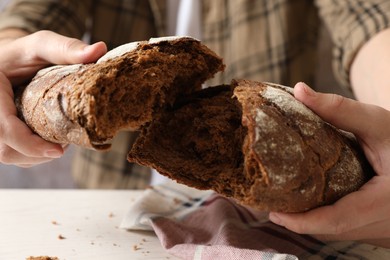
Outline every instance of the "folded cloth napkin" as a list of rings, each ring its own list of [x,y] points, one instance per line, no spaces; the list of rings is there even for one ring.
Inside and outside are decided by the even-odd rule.
[[[121,223],[121,228],[132,230],[154,230],[164,248],[171,254],[184,259],[228,259],[270,259],[274,260],[307,259],[390,259],[390,251],[386,249],[351,241],[341,242],[325,243],[307,235],[300,235],[287,230],[268,221],[268,213],[256,211],[238,204],[232,200],[216,194],[210,191],[199,191],[173,182],[160,185],[153,186],[145,190],[142,196],[134,203]]]

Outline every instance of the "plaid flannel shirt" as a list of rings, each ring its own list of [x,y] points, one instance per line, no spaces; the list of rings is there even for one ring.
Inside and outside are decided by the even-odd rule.
[[[390,1],[379,0],[240,0],[202,0],[202,41],[222,57],[227,66],[226,72],[217,74],[208,85],[227,83],[233,78],[242,78],[280,83],[286,85],[291,85],[303,80],[314,87],[314,72],[317,64],[319,27],[322,23],[326,25],[333,41],[333,64],[335,75],[344,86],[349,87],[349,70],[353,59],[361,46],[374,35],[390,25]],[[88,31],[92,42],[105,41],[110,49],[128,42],[166,35],[166,0],[14,0],[0,16],[0,29],[14,27],[33,32],[44,29],[51,30],[67,36],[80,38]],[[126,163],[126,154],[135,138],[135,133],[122,133],[114,141],[113,149],[109,152],[104,153],[87,150],[80,150],[76,153],[73,170],[76,181],[80,187],[97,188],[143,188],[148,184],[150,177],[146,168]]]

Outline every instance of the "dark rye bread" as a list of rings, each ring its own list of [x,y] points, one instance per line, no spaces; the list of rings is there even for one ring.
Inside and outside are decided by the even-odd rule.
[[[205,89],[177,102],[172,108],[167,108],[164,113],[158,114],[148,127],[144,128],[130,152],[127,160],[158,169],[160,173],[189,186],[201,189],[211,189],[225,196],[234,198],[239,202],[257,209],[286,212],[300,212],[331,203],[360,187],[374,174],[351,134],[338,130],[321,119],[301,103],[295,99],[290,88],[268,83],[241,80],[232,82],[231,86],[222,86]]]
[[[81,146],[101,150],[110,148],[110,141],[119,130],[136,130],[152,120],[153,114],[157,112],[166,104],[173,104],[176,98],[200,89],[203,82],[224,68],[221,58],[197,40],[189,37],[165,37],[163,38],[153,38],[148,41],[136,42],[121,46],[109,52],[93,64],[81,64],[49,67],[40,71],[27,87],[22,87],[16,91],[16,104],[20,116],[32,130],[48,141],[64,144],[72,143]]]

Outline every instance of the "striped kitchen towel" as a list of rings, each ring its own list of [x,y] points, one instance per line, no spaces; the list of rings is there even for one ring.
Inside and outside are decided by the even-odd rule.
[[[275,260],[310,259],[390,259],[390,251],[386,249],[351,241],[325,243],[307,235],[300,235],[287,230],[268,221],[268,213],[256,211],[238,204],[232,200],[209,191],[201,191],[171,182],[165,184],[153,186],[145,190],[142,196],[135,202],[122,221],[121,227],[130,230],[154,230],[164,248],[171,254],[184,259],[200,259],[204,260],[211,259],[271,259]]]

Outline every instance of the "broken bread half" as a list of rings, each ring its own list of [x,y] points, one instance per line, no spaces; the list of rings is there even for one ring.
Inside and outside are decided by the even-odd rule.
[[[148,41],[135,42],[123,45],[107,53],[95,63],[89,64],[63,65],[50,67],[40,71],[29,84],[16,90],[16,104],[19,115],[33,131],[48,141],[64,144],[72,143],[83,147],[101,150],[110,148],[110,141],[119,130],[136,130],[152,120],[154,114],[167,104],[173,104],[177,98],[200,89],[205,80],[213,77],[215,73],[224,69],[224,65],[221,58],[199,41],[189,37],[164,37],[162,38],[153,38]]]
[[[373,172],[351,134],[339,130],[324,121],[305,106],[294,98],[291,88],[269,83],[263,83],[245,80],[233,80],[232,84],[204,89],[177,101],[173,107],[168,107],[154,118],[148,126],[143,129],[128,155],[128,160],[154,168],[162,174],[189,186],[201,189],[211,189],[222,195],[236,199],[240,203],[257,209],[284,212],[302,212],[323,205],[332,203],[343,196],[358,189],[372,176]]]

